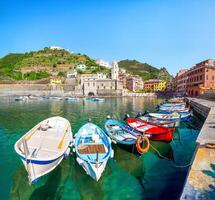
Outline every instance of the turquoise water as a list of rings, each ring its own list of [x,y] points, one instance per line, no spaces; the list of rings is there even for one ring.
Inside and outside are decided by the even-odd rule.
[[[114,158],[109,160],[105,170],[99,182],[93,181],[77,163],[74,155],[62,161],[60,165],[53,171],[39,180],[35,185],[29,186],[26,172],[23,165],[14,151],[14,143],[25,133],[36,124],[42,120],[49,117],[58,115],[66,118],[71,122],[73,133],[76,133],[80,126],[87,122],[89,116],[93,122],[103,127],[106,115],[111,115],[118,119],[123,117],[125,113],[133,115],[140,111],[149,110],[154,110],[155,106],[162,101],[162,99],[150,98],[109,98],[102,102],[90,102],[82,100],[74,102],[51,100],[20,102],[15,102],[13,98],[0,97],[0,156],[1,160],[0,165],[0,199],[83,199],[169,199],[175,199],[179,198],[187,172],[188,167],[180,167],[175,165],[186,165],[190,162],[196,146],[195,140],[198,135],[202,122],[195,118],[189,124],[183,124],[175,133],[174,140],[169,144],[161,142],[152,142],[153,147],[157,149],[161,154],[170,160],[159,157],[157,151],[151,148],[149,152],[139,157],[113,144],[115,152]]]

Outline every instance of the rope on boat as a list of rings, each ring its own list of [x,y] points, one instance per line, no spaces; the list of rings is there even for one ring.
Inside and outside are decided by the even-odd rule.
[[[160,157],[166,160],[171,161],[173,162],[171,162],[174,167],[180,168],[184,168],[188,167],[192,165],[192,161],[189,163],[185,165],[176,165],[176,163],[168,158],[164,156],[160,153],[158,149],[156,149],[151,143],[150,145],[152,148],[153,149],[157,152]]]

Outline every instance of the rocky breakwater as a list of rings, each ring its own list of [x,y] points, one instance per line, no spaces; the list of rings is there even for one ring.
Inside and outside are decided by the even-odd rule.
[[[192,98],[189,99],[190,105],[194,110],[206,118],[205,122],[203,126],[197,139],[197,147],[196,152],[193,159],[193,163],[191,167],[181,196],[181,200],[191,200],[200,199],[215,200],[215,101],[210,101],[202,99]]]

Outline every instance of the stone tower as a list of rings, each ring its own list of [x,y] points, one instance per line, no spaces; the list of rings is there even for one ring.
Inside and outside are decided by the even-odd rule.
[[[113,61],[112,64],[111,75],[111,79],[114,80],[118,80],[119,69],[118,64],[116,61]]]

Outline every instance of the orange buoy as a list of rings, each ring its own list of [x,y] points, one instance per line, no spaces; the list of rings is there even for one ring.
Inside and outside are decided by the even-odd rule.
[[[139,136],[136,141],[136,145],[137,151],[141,154],[148,152],[150,145],[150,143],[148,137],[141,135],[143,136]],[[143,143],[144,140],[146,142],[146,146],[144,148],[141,144]]]

